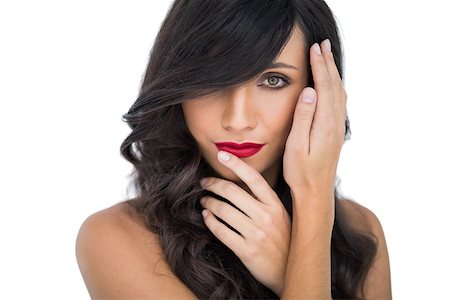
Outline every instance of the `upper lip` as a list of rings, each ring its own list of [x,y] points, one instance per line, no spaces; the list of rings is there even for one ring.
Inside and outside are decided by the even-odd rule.
[[[254,148],[260,147],[264,145],[264,144],[253,143],[249,142],[242,143],[228,142],[220,142],[216,143],[217,147],[229,147],[237,149]]]

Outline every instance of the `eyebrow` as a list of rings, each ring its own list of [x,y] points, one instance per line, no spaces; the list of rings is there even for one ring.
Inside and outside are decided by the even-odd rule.
[[[279,62],[275,63],[271,63],[273,64],[269,65],[269,68],[285,68],[298,70],[299,69],[294,66],[290,65],[289,65],[282,62]]]

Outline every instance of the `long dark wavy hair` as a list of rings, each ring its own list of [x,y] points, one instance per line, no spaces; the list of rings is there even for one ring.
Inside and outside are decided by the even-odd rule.
[[[199,185],[199,180],[206,176],[220,177],[202,157],[195,140],[187,128],[180,103],[190,99],[239,86],[263,72],[279,54],[290,37],[295,25],[299,26],[305,37],[307,61],[309,62],[309,47],[314,43],[330,38],[332,46],[332,51],[340,74],[343,79],[343,58],[339,34],[333,14],[325,2],[321,0],[176,0],[167,14],[154,43],[137,100],[123,117],[132,130],[121,146],[121,153],[134,167],[131,177],[130,187],[134,188],[136,197],[127,201],[143,218],[149,230],[157,235],[165,258],[174,273],[200,299],[272,299],[278,297],[272,291],[257,281],[233,252],[216,238],[204,224],[198,199],[207,194]],[[332,264],[332,296],[336,299],[357,299],[357,292],[361,289],[378,248],[376,238],[349,227],[341,202],[342,197],[337,183],[334,191],[336,212],[332,238],[331,260]],[[291,199],[289,187],[284,180],[282,167],[274,189],[292,217]],[[314,87],[311,69],[308,63],[308,86]],[[349,139],[351,132],[347,117],[345,141]]]

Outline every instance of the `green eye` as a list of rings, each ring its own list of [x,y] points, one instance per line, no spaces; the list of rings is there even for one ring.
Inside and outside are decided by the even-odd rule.
[[[284,87],[288,85],[290,80],[280,74],[276,74],[270,73],[265,75],[263,79],[258,85],[259,86],[267,87],[267,88],[276,90]]]
[[[277,85],[277,84],[281,79],[277,77],[273,76],[272,76],[268,78],[268,83],[271,85]]]

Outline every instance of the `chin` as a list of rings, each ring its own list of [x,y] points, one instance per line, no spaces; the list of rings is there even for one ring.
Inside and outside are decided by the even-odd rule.
[[[217,166],[219,167],[213,166],[214,171],[217,173],[218,177],[219,176],[224,179],[236,182],[242,181],[233,171],[222,165]]]

